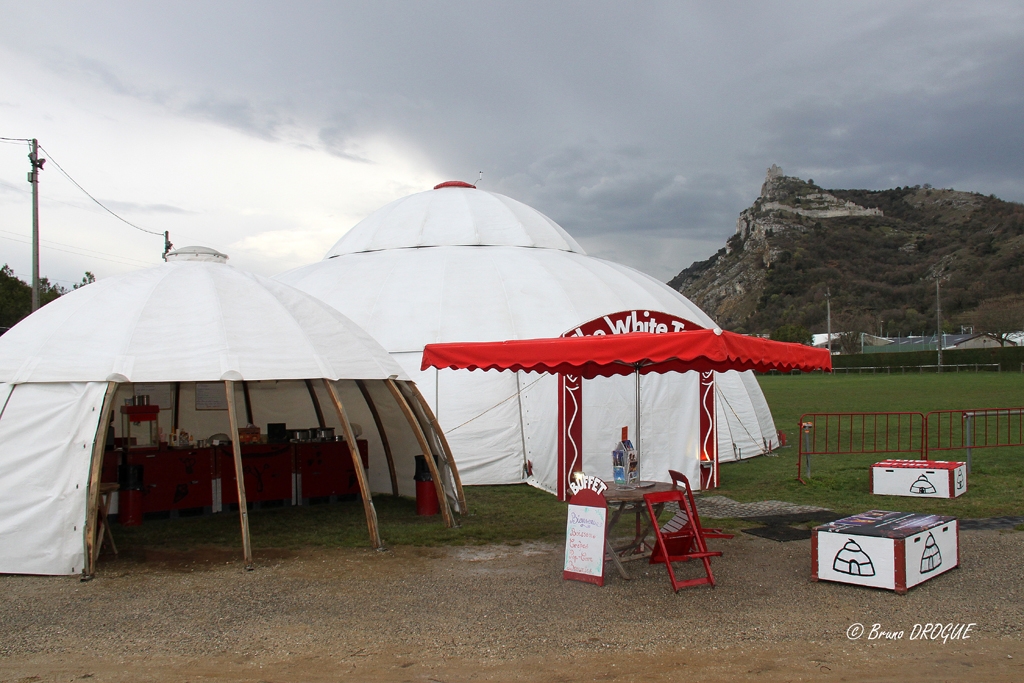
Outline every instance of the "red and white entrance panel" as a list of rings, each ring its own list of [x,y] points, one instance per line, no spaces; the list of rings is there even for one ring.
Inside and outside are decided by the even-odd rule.
[[[967,467],[965,462],[918,460],[903,460],[895,459],[882,461],[872,465],[870,472],[872,493],[880,495],[893,495],[915,497],[944,498],[956,498],[967,491]]]
[[[570,496],[569,485],[574,472],[582,471],[583,433],[582,427],[583,385],[581,376],[559,373],[557,469],[558,480],[556,490],[560,500],[568,500]],[[660,334],[705,329],[698,324],[661,311],[636,309],[613,313],[595,318],[563,333],[561,337],[601,336],[636,333]],[[700,398],[701,488],[709,488],[718,486],[718,462],[715,408],[714,372],[701,373]],[[639,433],[635,432],[639,448]]]
[[[873,510],[816,527],[812,531],[812,580],[837,582],[893,590],[900,594],[959,565],[959,550],[958,521],[954,517]]]

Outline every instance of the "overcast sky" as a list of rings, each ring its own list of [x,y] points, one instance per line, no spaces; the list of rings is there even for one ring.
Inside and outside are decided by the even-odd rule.
[[[268,275],[320,259],[336,239],[367,214],[390,201],[452,178],[473,181],[536,207],[567,229],[590,254],[631,265],[663,280],[719,249],[734,230],[737,214],[754,200],[770,164],[827,187],[876,189],[928,183],[1024,201],[1024,4],[1007,2],[703,3],[288,2],[58,3],[0,0],[0,137],[35,138],[88,191],[133,224],[158,232],[168,229],[175,245],[206,244],[228,252],[234,265]],[[101,277],[159,262],[162,240],[123,224],[96,207],[49,163],[41,176],[42,273],[68,285],[88,269]],[[31,207],[24,144],[0,144],[0,259],[26,278],[30,273]]]

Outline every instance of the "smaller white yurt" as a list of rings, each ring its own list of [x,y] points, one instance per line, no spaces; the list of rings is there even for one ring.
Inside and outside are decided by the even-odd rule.
[[[226,500],[239,509],[246,560],[251,565],[247,509],[269,487],[278,486],[286,503],[301,504],[306,492],[338,493],[318,485],[340,452],[351,471],[351,494],[362,497],[372,544],[382,546],[370,492],[415,495],[416,455],[425,454],[445,523],[454,526],[453,512],[464,513],[465,505],[457,470],[434,416],[407,374],[374,339],[335,309],[283,283],[237,270],[225,263],[227,256],[208,248],[188,247],[169,254],[166,264],[89,284],[41,308],[0,337],[0,573],[92,575],[102,540],[101,484],[116,444],[119,459],[143,458],[154,479],[162,466],[185,468],[189,476],[169,492],[168,500],[183,506],[191,495],[213,513]],[[298,437],[266,443],[270,433],[287,425],[299,427]],[[156,482],[144,492],[159,494]]]

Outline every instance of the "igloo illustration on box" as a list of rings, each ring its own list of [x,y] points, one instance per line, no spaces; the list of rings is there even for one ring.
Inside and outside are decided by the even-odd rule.
[[[817,527],[812,531],[812,581],[821,580],[894,590],[904,594],[910,588],[959,566],[958,522],[955,518],[933,515],[873,510]]]

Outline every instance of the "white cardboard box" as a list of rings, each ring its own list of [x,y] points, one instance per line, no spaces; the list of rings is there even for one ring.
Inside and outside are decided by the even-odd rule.
[[[814,528],[812,532],[812,581],[822,580],[887,589],[903,594],[910,588],[941,574],[959,565],[958,521],[953,517],[873,510]]]
[[[956,498],[967,491],[967,477],[966,462],[956,462],[921,460],[886,460],[873,464],[870,471],[871,487],[872,493],[880,495],[893,495],[913,497]]]

